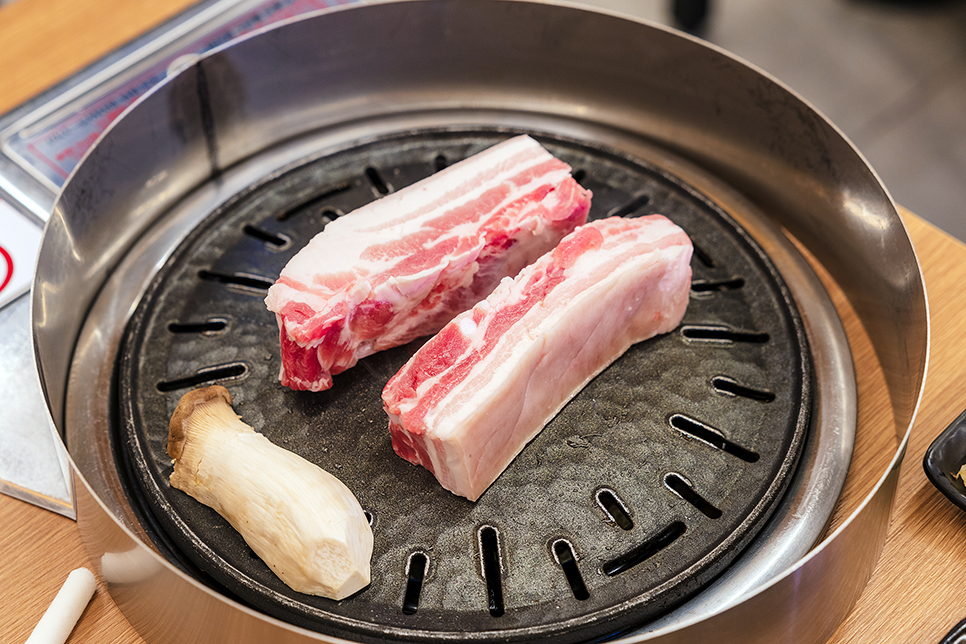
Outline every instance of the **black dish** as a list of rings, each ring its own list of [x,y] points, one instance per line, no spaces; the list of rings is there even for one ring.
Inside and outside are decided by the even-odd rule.
[[[951,501],[962,509],[966,511],[966,484],[956,476],[966,459],[966,411],[964,411],[934,440],[924,455],[923,466],[928,479]]]

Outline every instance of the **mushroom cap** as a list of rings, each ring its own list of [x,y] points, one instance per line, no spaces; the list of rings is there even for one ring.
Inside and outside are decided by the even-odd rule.
[[[169,422],[169,432],[167,446],[167,452],[170,457],[177,460],[182,454],[184,443],[188,433],[187,422],[190,417],[199,406],[220,398],[231,407],[232,401],[231,393],[222,385],[212,385],[207,387],[190,391],[182,396]]]

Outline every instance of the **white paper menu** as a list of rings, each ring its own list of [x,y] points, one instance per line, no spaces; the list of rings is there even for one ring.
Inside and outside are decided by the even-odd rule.
[[[41,227],[16,210],[12,205],[0,200],[0,309],[4,306],[29,290],[42,237]]]

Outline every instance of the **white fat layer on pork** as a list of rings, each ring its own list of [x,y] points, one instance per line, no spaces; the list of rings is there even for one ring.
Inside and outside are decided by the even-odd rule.
[[[578,390],[636,342],[670,330],[678,324],[686,306],[690,281],[690,245],[648,250],[663,227],[669,235],[681,231],[669,223],[652,226],[654,235],[646,244],[615,241],[596,252],[586,252],[567,272],[575,277],[566,280],[501,338],[495,349],[425,418],[427,446],[440,440],[446,447],[442,455],[433,447],[434,470],[444,487],[475,500],[521,450]],[[517,282],[506,279],[487,301],[494,309],[521,299],[523,277],[536,268],[528,267]],[[477,345],[485,332],[486,319],[467,337]],[[547,343],[556,348],[548,352]]]
[[[333,221],[290,260],[282,272],[282,276],[302,284],[305,290],[293,288],[284,283],[271,286],[266,302],[271,311],[288,301],[304,302],[315,310],[320,310],[327,305],[331,292],[313,283],[313,277],[325,273],[324,267],[333,267],[333,272],[366,265],[365,274],[372,275],[395,264],[399,258],[393,258],[382,261],[360,259],[364,251],[373,245],[417,233],[426,221],[478,198],[496,183],[505,181],[528,168],[552,159],[550,154],[529,137],[521,136],[506,141],[476,155],[465,162],[451,166],[413,185],[375,201]],[[502,207],[544,183],[559,183],[570,175],[566,167],[534,177],[529,183],[515,188],[501,203]],[[387,290],[378,294],[395,304],[408,287],[404,283],[411,280],[417,284],[426,273],[439,271],[440,266],[432,266],[416,275],[399,277],[394,283],[396,295]],[[440,234],[440,239],[469,236],[475,233],[476,223],[471,221]],[[446,198],[440,198],[440,185],[456,186],[445,192]],[[480,179],[489,171],[494,174],[493,180]]]
[[[511,361],[501,359],[528,350],[535,339],[560,326],[562,319],[571,313],[569,309],[583,310],[583,306],[594,306],[595,299],[600,297],[596,290],[609,288],[608,283],[618,281],[623,273],[629,273],[633,279],[640,271],[651,270],[665,258],[666,252],[660,249],[651,249],[641,252],[641,248],[652,246],[658,238],[654,237],[646,243],[622,244],[618,239],[597,251],[584,253],[567,272],[568,278],[556,287],[547,300],[532,309],[501,338],[488,357],[476,365],[470,373],[426,418],[426,426],[432,426],[436,418],[449,414],[462,407],[465,413],[491,396],[514,367]],[[542,266],[536,263],[523,269],[517,279],[505,278],[491,296],[484,301],[488,310],[498,309],[524,299],[526,278]],[[453,319],[471,343],[469,351],[481,345],[489,318],[485,318],[480,326],[472,322],[472,312],[468,311]],[[460,426],[455,422],[433,432],[438,439],[446,440]],[[441,378],[442,374],[420,385],[420,393],[426,391]],[[668,234],[679,232],[678,228],[667,222],[669,226],[663,226]],[[665,284],[674,276],[665,276],[660,284]],[[601,274],[609,275],[606,282],[599,279]],[[470,328],[475,330],[476,334],[466,333]]]
[[[332,222],[290,261],[265,298],[268,308],[278,314],[283,340],[281,383],[298,389],[323,390],[332,385],[331,374],[354,366],[360,357],[436,332],[458,312],[466,310],[492,290],[504,275],[513,275],[556,244],[572,228],[586,219],[591,195],[569,177],[569,167],[527,137],[518,137],[474,156],[427,179]]]

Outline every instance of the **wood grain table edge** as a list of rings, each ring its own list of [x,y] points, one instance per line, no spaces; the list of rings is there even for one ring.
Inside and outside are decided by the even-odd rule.
[[[926,478],[922,465],[924,454],[931,443],[966,407],[966,389],[963,385],[966,372],[966,321],[961,314],[964,301],[962,286],[965,277],[966,245],[906,210],[901,210],[922,267],[930,310],[930,357],[922,399],[902,466],[890,530],[883,554],[872,578],[853,612],[833,638],[835,643],[898,642],[939,642],[948,631],[966,616],[966,599],[960,591],[961,580],[966,579],[966,515],[943,496]]]

